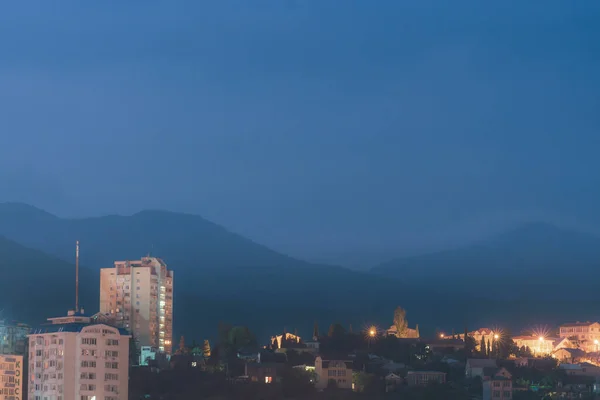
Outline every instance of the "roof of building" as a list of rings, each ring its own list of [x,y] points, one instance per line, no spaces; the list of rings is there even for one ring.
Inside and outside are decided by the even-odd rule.
[[[564,327],[581,326],[589,326],[594,324],[598,324],[598,322],[592,321],[580,322],[578,321],[574,323],[565,323],[560,325],[560,327]]]
[[[390,373],[385,376],[385,379],[402,379],[401,376],[398,375],[393,373]]]
[[[559,365],[559,369],[568,370],[579,370],[581,369],[581,365],[579,364],[574,364],[562,363],[560,364]]]
[[[493,380],[512,380],[512,376],[509,371],[505,368],[502,367],[498,369],[489,375],[485,374],[486,376],[490,376]],[[501,374],[502,371],[506,371],[507,376]],[[488,368],[484,368],[484,372],[486,369]]]
[[[566,348],[562,348],[557,350],[553,353],[555,353],[559,351],[565,351],[569,353],[572,357],[578,357],[582,356],[586,354],[583,350],[579,349]]]
[[[30,335],[42,334],[64,332],[72,332],[79,333],[83,328],[96,325],[103,325],[108,327],[113,328],[118,330],[120,335],[130,335],[126,330],[122,328],[118,328],[108,325],[104,323],[76,323],[56,324],[49,324],[38,327],[31,330]]]
[[[325,356],[321,355],[320,357],[322,362],[322,367],[325,368],[329,368],[329,363],[335,361],[339,362],[343,362],[346,366],[346,368],[352,369],[354,365],[353,361],[349,360],[345,357],[337,357],[334,355]]]
[[[532,335],[520,335],[518,336],[513,336],[512,338],[513,340],[530,341],[535,341],[539,340],[540,336]],[[543,337],[544,341],[550,342],[554,343],[552,342],[562,341],[562,339],[561,338],[553,337]]]
[[[598,366],[590,363],[588,362],[584,362],[579,364],[583,367],[589,368],[591,367],[598,368]]]
[[[429,371],[409,371],[408,370],[407,375],[424,374],[441,374],[446,375],[446,373],[445,372],[437,371],[433,371],[427,370]]]
[[[497,364],[496,360],[492,359],[467,359],[467,365],[471,367],[472,368],[485,368],[490,367],[497,368]]]

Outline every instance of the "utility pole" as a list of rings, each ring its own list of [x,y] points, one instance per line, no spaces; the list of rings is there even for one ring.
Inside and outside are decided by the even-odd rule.
[[[76,241],[76,276],[75,281],[76,279],[75,298],[76,296],[75,303],[75,312],[78,313],[79,311],[79,241]]]

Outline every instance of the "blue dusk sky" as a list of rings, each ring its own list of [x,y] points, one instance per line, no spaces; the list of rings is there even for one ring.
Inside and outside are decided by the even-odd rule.
[[[23,201],[64,217],[130,214],[146,208],[195,213],[264,244],[295,255],[312,258],[347,252],[390,253],[432,248],[470,240],[521,221],[542,220],[600,231],[600,1],[466,1],[332,0],[50,1],[6,2],[0,10],[0,201]]]

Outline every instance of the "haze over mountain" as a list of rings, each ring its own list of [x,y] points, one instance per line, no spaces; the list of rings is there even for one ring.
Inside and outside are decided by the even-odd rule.
[[[522,296],[556,299],[567,297],[579,299],[597,295],[584,290],[592,287],[600,276],[600,238],[590,234],[558,228],[544,223],[530,223],[496,236],[478,242],[469,246],[417,256],[396,259],[374,267],[373,272],[384,276],[396,278],[407,283],[419,285],[425,284],[438,288],[450,285],[456,288],[464,288],[471,293],[493,297]],[[581,288],[575,293],[563,290],[570,285]]]
[[[385,326],[390,323],[394,306],[401,305],[408,310],[411,324],[419,323],[425,335],[438,327],[462,329],[462,324],[478,325],[499,323],[508,320],[515,324],[537,318],[540,322],[549,323],[566,318],[592,318],[590,303],[570,294],[568,301],[556,297],[528,296],[534,292],[519,292],[519,288],[536,288],[539,276],[533,280],[515,265],[503,265],[502,260],[513,261],[529,254],[525,260],[545,260],[550,257],[557,261],[553,266],[557,271],[542,271],[553,282],[565,284],[582,278],[572,264],[562,264],[561,251],[575,251],[593,260],[598,254],[595,239],[585,235],[576,235],[544,225],[531,225],[469,249],[465,258],[462,250],[415,258],[413,269],[399,270],[391,264],[375,269],[377,273],[358,272],[335,266],[312,264],[283,255],[227,230],[198,216],[160,211],[145,211],[129,216],[113,216],[79,219],[62,219],[26,204],[0,203],[0,233],[12,240],[4,239],[1,256],[6,260],[2,270],[7,293],[4,299],[7,304],[20,293],[36,293],[30,297],[20,297],[20,303],[13,307],[15,318],[30,318],[27,322],[40,323],[32,319],[57,315],[73,305],[74,243],[81,240],[83,304],[90,312],[98,309],[99,268],[110,266],[115,259],[137,259],[153,247],[152,254],[164,259],[175,272],[175,334],[213,335],[219,321],[247,324],[263,337],[276,331],[298,328],[302,334],[308,334],[315,319],[325,326],[335,321],[360,327],[374,322]],[[491,288],[501,285],[502,291],[518,295],[508,301],[498,301]],[[469,278],[474,288],[484,288],[481,292],[459,290]],[[499,255],[497,263],[489,264],[485,254]],[[594,289],[580,298],[599,298]],[[541,291],[554,293],[551,286],[543,286]],[[24,279],[39,276],[43,279]]]
[[[341,267],[311,264],[278,253],[231,232],[198,216],[160,211],[145,211],[129,216],[112,216],[82,219],[63,219],[31,206],[15,203],[0,204],[0,233],[24,245],[41,250],[67,261],[74,260],[74,244],[77,239],[81,242],[81,264],[93,270],[111,266],[115,259],[136,259],[149,253],[164,259],[175,272],[175,327],[178,332],[205,331],[209,334],[213,332],[219,320],[231,320],[268,330],[281,330],[287,324],[305,324],[304,328],[310,327],[316,318],[326,323],[339,320],[359,326],[368,318],[389,319],[393,308],[392,304],[401,303],[408,307],[416,300],[416,292],[392,281],[370,274],[354,272]],[[88,295],[86,307],[90,310],[98,309],[98,272],[95,277],[82,282]],[[58,287],[71,293],[72,279],[66,279],[61,275]],[[40,261],[28,266],[27,271],[34,276],[38,270],[45,268],[45,263]],[[62,307],[72,307],[71,301]],[[35,280],[41,285],[49,283]],[[6,277],[10,280],[10,269]]]

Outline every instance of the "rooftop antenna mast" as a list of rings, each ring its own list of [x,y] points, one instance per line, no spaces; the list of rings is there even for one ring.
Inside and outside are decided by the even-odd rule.
[[[76,285],[75,292],[75,312],[79,312],[79,241],[76,241],[76,276],[75,281]]]

